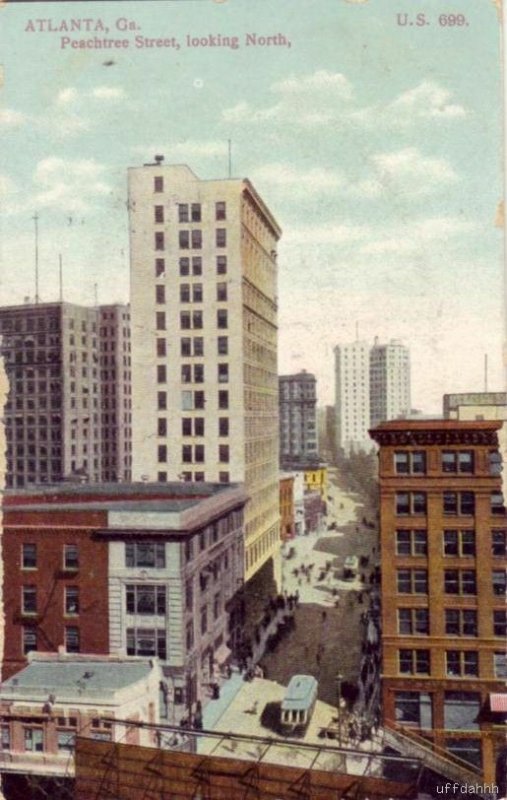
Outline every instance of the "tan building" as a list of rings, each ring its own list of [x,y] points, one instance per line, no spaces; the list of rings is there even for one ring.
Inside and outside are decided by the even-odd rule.
[[[369,432],[379,447],[380,513],[382,595],[382,677],[384,725],[446,751],[457,764],[472,764],[488,783],[495,781],[495,765],[505,742],[506,684],[507,670],[505,647],[507,616],[505,604],[506,576],[506,520],[499,466],[499,421],[403,420],[384,423]]]
[[[161,156],[153,163],[129,170],[129,199],[131,268],[133,448],[133,479],[151,481],[243,482],[250,498],[245,515],[245,579],[250,578],[279,551],[278,411],[276,265],[276,246],[282,232],[267,206],[247,179],[201,180],[185,165],[163,165]]]

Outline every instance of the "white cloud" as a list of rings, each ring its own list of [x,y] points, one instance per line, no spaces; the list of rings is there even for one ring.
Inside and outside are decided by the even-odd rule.
[[[90,201],[94,198],[107,195],[111,189],[103,180],[104,166],[92,160],[67,160],[54,156],[42,160],[37,164],[33,178],[35,186],[40,188],[32,200],[32,206],[40,208],[45,207],[61,209],[66,212],[85,211],[89,206]]]
[[[421,220],[408,220],[402,224],[377,231],[370,241],[364,244],[360,249],[360,254],[369,255],[389,254],[394,255],[411,255],[432,247],[437,243],[455,236],[474,232],[477,226],[470,221],[451,217],[434,217]]]
[[[89,96],[95,99],[111,101],[109,100],[120,100],[126,98],[126,94],[122,87],[104,86],[98,86],[93,89],[89,94]]]
[[[16,111],[12,109],[0,109],[0,128],[17,127],[22,124],[26,121],[26,116],[20,112]]]
[[[398,151],[375,154],[371,159],[373,173],[369,178],[359,182],[350,189],[356,194],[365,197],[376,197],[386,192],[406,197],[423,195],[431,193],[441,186],[446,186],[456,181],[458,177],[448,160],[423,155],[418,148],[410,147]]]
[[[291,76],[281,81],[276,82],[271,86],[271,90],[282,95],[291,95],[312,94],[323,91],[330,95],[330,93],[347,100],[351,99],[353,92],[351,84],[343,74],[339,73],[332,73],[326,70],[317,70],[316,72],[308,75],[300,76]]]
[[[389,103],[385,105],[376,104],[352,111],[348,118],[350,122],[361,127],[384,127],[398,129],[403,129],[427,121],[442,121],[465,117],[468,113],[464,106],[460,105],[453,100],[452,93],[447,89],[432,81],[422,81],[419,85],[402,93]]]
[[[79,98],[78,91],[73,87],[67,87],[67,88],[60,90],[56,96],[55,101],[56,105],[66,105],[75,102]]]

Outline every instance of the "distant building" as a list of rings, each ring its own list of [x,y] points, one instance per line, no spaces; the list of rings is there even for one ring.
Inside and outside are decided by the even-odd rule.
[[[410,356],[408,348],[396,339],[384,344],[380,344],[377,336],[370,352],[370,425],[374,427],[383,421],[395,419],[409,411],[411,407],[410,386]]]
[[[505,649],[507,629],[506,592],[506,513],[501,489],[499,439],[502,422],[449,420],[385,422],[369,432],[379,446],[381,586],[382,624],[382,684],[384,725],[409,734],[412,742],[431,743],[482,772],[485,782],[494,783],[496,764],[505,745],[505,732],[507,659]]]
[[[115,723],[112,718],[155,724],[160,722],[159,703],[161,672],[157,660],[53,653],[32,653],[29,654],[27,666],[0,686],[1,741],[0,768],[4,775],[20,774],[67,777],[74,774],[73,754],[76,736],[111,742],[119,742],[155,747],[157,743],[155,731],[149,728]]]
[[[245,514],[245,576],[248,581],[265,565],[267,570],[279,567],[278,397],[277,354],[277,278],[276,247],[282,232],[271,211],[248,179],[200,180],[187,165],[165,165],[159,156],[154,163],[129,169],[129,211],[131,248],[133,416],[133,474],[134,480],[243,483],[250,498]]]
[[[282,541],[291,540],[295,534],[295,516],[294,493],[294,475],[290,473],[280,473],[280,537]]]
[[[352,343],[336,346],[334,350],[335,358],[335,417],[336,443],[337,449],[347,455],[356,450],[371,450],[371,441],[368,437],[368,430],[370,423],[370,384],[369,380],[370,370],[369,361],[370,345],[364,341],[356,341]]]
[[[79,482],[110,480],[129,480],[131,475],[130,450],[131,429],[130,410],[130,330],[128,306],[84,307],[64,302],[15,305],[0,308],[1,351],[9,384],[9,393],[4,410],[7,446],[6,486],[14,488],[51,483],[67,480]]]
[[[369,427],[390,419],[394,419],[409,412],[410,408],[410,365],[409,350],[400,341],[392,340],[386,344],[380,344],[377,337],[372,348],[366,341],[357,341],[335,347],[335,426],[336,446],[339,452],[348,455],[355,451],[369,451],[372,447],[368,432]]]
[[[247,497],[242,489],[234,485],[180,483],[155,484],[107,484],[88,486],[59,485],[20,493],[8,492],[3,501],[3,564],[9,579],[4,585],[5,633],[3,675],[10,676],[24,667],[29,652],[63,650],[68,653],[102,654],[115,653],[145,657],[158,656],[162,666],[167,704],[174,720],[188,714],[202,695],[203,687],[211,682],[218,665],[225,663],[242,637],[242,609],[238,597],[244,581],[243,558],[243,510]]]
[[[304,370],[298,374],[279,376],[280,456],[280,463],[282,468],[292,468],[295,463],[304,463],[318,458],[317,426],[316,409],[317,400],[315,376]]]

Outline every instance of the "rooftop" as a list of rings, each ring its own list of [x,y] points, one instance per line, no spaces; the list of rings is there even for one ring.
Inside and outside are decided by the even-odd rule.
[[[439,418],[429,419],[405,419],[401,420],[397,419],[381,423],[370,431],[370,435],[378,431],[402,431],[407,432],[414,431],[427,431],[470,430],[474,431],[489,430],[499,430],[502,426],[502,422],[494,420],[487,421],[483,420],[464,421],[458,420],[451,420]]]

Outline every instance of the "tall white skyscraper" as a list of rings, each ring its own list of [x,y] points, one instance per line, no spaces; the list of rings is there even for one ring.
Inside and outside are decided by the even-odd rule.
[[[381,422],[394,419],[409,412],[411,407],[410,386],[410,356],[408,348],[399,341],[394,339],[385,344],[380,344],[375,337],[375,343],[370,352],[370,424],[373,428]]]
[[[336,442],[337,448],[348,454],[353,451],[360,450],[371,450],[371,441],[368,436],[368,431],[370,419],[370,395],[369,374],[370,366],[369,361],[370,345],[364,341],[355,341],[351,343],[335,346],[335,376]]]
[[[129,201],[131,272],[132,364],[132,478],[152,481],[243,482],[250,498],[245,511],[245,573],[248,580],[278,551],[279,542],[277,320],[277,279],[276,246],[282,232],[273,216],[248,179],[200,180],[187,165],[164,165],[161,156],[154,163],[129,169]]]
[[[356,341],[352,343],[335,346],[335,385],[336,447],[347,455],[353,451],[362,450],[367,451],[371,450],[371,440],[368,435],[368,429],[384,421],[396,418],[410,411],[410,357],[408,348],[396,339],[386,344],[379,344],[377,337],[372,348],[366,341]]]

